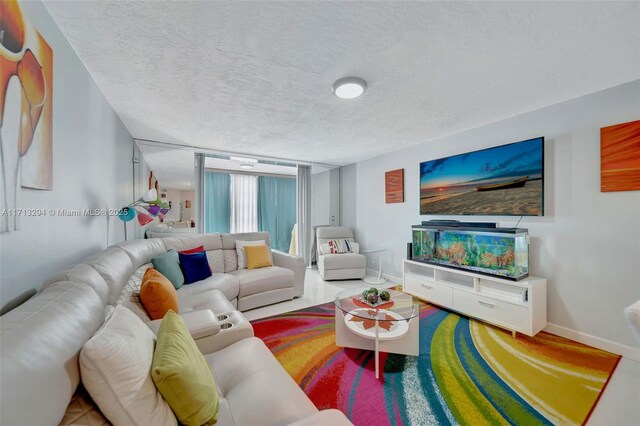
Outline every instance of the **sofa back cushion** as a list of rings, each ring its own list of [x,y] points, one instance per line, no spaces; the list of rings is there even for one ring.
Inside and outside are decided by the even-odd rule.
[[[155,337],[152,331],[136,316],[126,308],[118,306],[112,315],[90,340],[85,343],[80,355],[80,363],[83,384],[104,415],[115,425],[176,425],[177,421],[171,409],[156,388],[150,374],[155,345]]]
[[[117,246],[112,246],[85,259],[83,263],[87,264],[97,271],[105,281],[109,287],[109,295],[108,302],[111,304],[115,303],[128,280],[135,270],[131,259],[127,253],[121,248]]]
[[[222,242],[220,234],[214,233],[216,234],[207,234],[187,235],[168,238],[163,238],[162,240],[167,250],[170,249],[174,249],[178,252],[191,249],[202,245],[206,251],[223,249]]]
[[[0,323],[0,387],[2,391],[2,409],[0,413],[0,425],[29,425],[56,424],[61,421],[80,378],[78,355],[82,347],[104,321],[104,305],[97,293],[88,285],[76,282],[61,281],[47,285],[41,292],[20,306],[2,316]]]
[[[238,269],[238,257],[236,247],[236,240],[248,241],[264,240],[267,246],[270,246],[269,232],[254,232],[251,233],[221,234],[224,265],[224,272],[226,273],[234,271]]]
[[[151,262],[152,259],[166,252],[167,250],[162,239],[139,239],[128,241],[118,244],[129,256],[132,261],[134,269],[136,269],[142,265]]]
[[[97,293],[104,304],[108,304],[109,294],[109,287],[104,279],[95,269],[86,264],[79,264],[61,271],[51,277],[45,281],[41,289],[41,291],[52,284],[61,281],[69,281],[83,283],[89,286]]]
[[[355,241],[353,232],[352,228],[348,227],[318,227],[316,231],[317,239],[317,246],[320,247],[320,245],[328,243],[331,240],[340,240]]]

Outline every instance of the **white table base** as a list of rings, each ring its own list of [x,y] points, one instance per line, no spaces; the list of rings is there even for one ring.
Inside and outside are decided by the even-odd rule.
[[[336,307],[335,312],[336,346],[353,348],[367,350],[373,350],[375,354],[375,378],[379,379],[379,352],[394,353],[415,356],[419,356],[419,316],[408,321],[408,330],[403,334],[397,337],[390,339],[385,339],[384,335],[387,331],[379,327],[377,320],[371,337],[365,337],[356,334],[349,329],[345,321],[345,315],[342,310]]]

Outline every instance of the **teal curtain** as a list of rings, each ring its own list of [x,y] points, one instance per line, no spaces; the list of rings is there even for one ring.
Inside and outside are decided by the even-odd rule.
[[[269,231],[272,248],[288,253],[291,240],[291,234],[293,227],[296,223],[296,197],[297,191],[295,178],[272,177],[260,176],[258,179],[258,223],[260,231]]]
[[[205,172],[204,185],[204,227],[205,233],[230,233],[230,175],[226,173]]]

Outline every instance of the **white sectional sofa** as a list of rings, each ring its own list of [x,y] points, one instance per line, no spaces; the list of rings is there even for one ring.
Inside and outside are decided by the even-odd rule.
[[[238,271],[235,253],[235,239],[268,241],[268,233],[229,235],[209,234],[159,239],[130,241],[110,247],[55,275],[45,282],[39,294],[0,318],[0,372],[1,402],[0,425],[50,425],[57,424],[94,425],[109,424],[82,388],[78,356],[83,346],[101,326],[118,303],[128,307],[144,320],[146,314],[137,301],[136,288],[151,259],[171,248],[181,250],[204,245],[211,265],[224,271],[198,283],[186,285],[178,290],[180,313],[201,351],[205,354],[214,374],[220,399],[218,425],[347,425],[351,424],[341,412],[336,410],[319,411],[282,367],[261,340],[254,337],[252,327],[237,309],[244,310],[302,295],[305,268],[302,259],[273,251],[274,266],[264,270]],[[149,327],[156,332],[160,321],[151,321],[146,317]]]

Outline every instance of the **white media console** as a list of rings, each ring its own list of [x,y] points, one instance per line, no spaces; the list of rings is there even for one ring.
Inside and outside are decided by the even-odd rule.
[[[517,282],[466,271],[404,259],[403,268],[403,290],[408,293],[431,303],[492,324],[511,331],[514,337],[519,332],[533,337],[547,325],[547,306],[546,279],[530,276]]]

